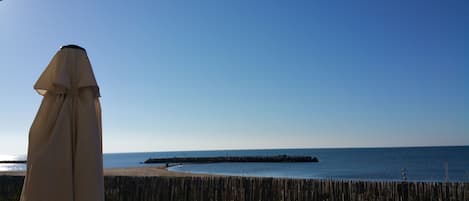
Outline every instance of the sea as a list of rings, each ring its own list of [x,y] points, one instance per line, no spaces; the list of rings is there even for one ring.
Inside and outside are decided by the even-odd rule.
[[[306,149],[279,149],[196,151],[151,152],[129,153],[116,153],[104,154],[104,168],[111,168],[140,167],[147,166],[159,166],[165,164],[146,164],[142,162],[149,158],[168,157],[199,157],[222,156],[250,156],[291,155],[311,156],[319,158],[319,162],[315,163],[306,162],[300,163],[222,163],[200,164],[183,164],[170,167],[169,171],[196,173],[241,176],[276,177],[283,178],[302,178],[348,180],[403,181],[401,180],[434,182],[436,181],[469,182],[469,146],[453,146],[449,147],[416,147],[394,148],[328,148]],[[0,164],[0,171],[6,171],[25,170],[25,164]],[[0,155],[0,160],[24,160],[25,156],[20,155],[14,156]]]

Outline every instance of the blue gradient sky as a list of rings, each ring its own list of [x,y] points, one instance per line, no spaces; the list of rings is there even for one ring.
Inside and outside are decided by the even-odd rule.
[[[0,4],[0,84],[2,91],[0,102],[0,154],[26,154],[28,131],[42,98],[31,87],[61,45],[72,43],[86,47],[102,91],[104,152],[307,147],[415,146],[440,145],[469,145],[469,1],[246,1],[96,1],[92,0],[66,1],[53,0],[45,1],[3,0]]]

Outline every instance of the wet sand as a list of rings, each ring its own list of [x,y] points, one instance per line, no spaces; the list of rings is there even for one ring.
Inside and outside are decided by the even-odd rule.
[[[104,175],[107,176],[146,176],[151,177],[156,176],[160,176],[183,177],[209,177],[218,176],[220,175],[201,174],[185,173],[175,172],[167,170],[165,166],[156,166],[152,167],[143,167],[121,168],[112,168],[104,169]],[[4,175],[13,176],[24,176],[26,171],[0,171],[0,176]]]
[[[105,169],[104,171],[104,175],[107,176],[165,176],[186,177],[204,177],[217,176],[219,175],[202,174],[186,173],[169,171],[163,166],[156,166],[154,167],[145,167],[123,168],[115,168]]]

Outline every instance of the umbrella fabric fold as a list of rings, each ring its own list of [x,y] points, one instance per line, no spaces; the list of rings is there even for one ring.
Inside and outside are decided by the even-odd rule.
[[[100,92],[90,63],[85,50],[73,48],[61,48],[53,58],[34,86],[38,93],[44,96],[42,102],[30,130],[27,161],[27,170],[20,201],[104,201],[104,189],[102,155],[102,141],[101,110],[99,100]]]

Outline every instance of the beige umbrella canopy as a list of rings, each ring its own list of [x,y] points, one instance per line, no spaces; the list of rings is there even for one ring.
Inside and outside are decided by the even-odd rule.
[[[34,87],[43,98],[40,108],[30,129],[27,162],[27,170],[20,201],[104,201],[104,189],[102,159],[102,144],[101,111],[99,100],[99,89],[88,58],[85,49],[75,45],[69,45],[61,48],[56,54],[36,83]]]

